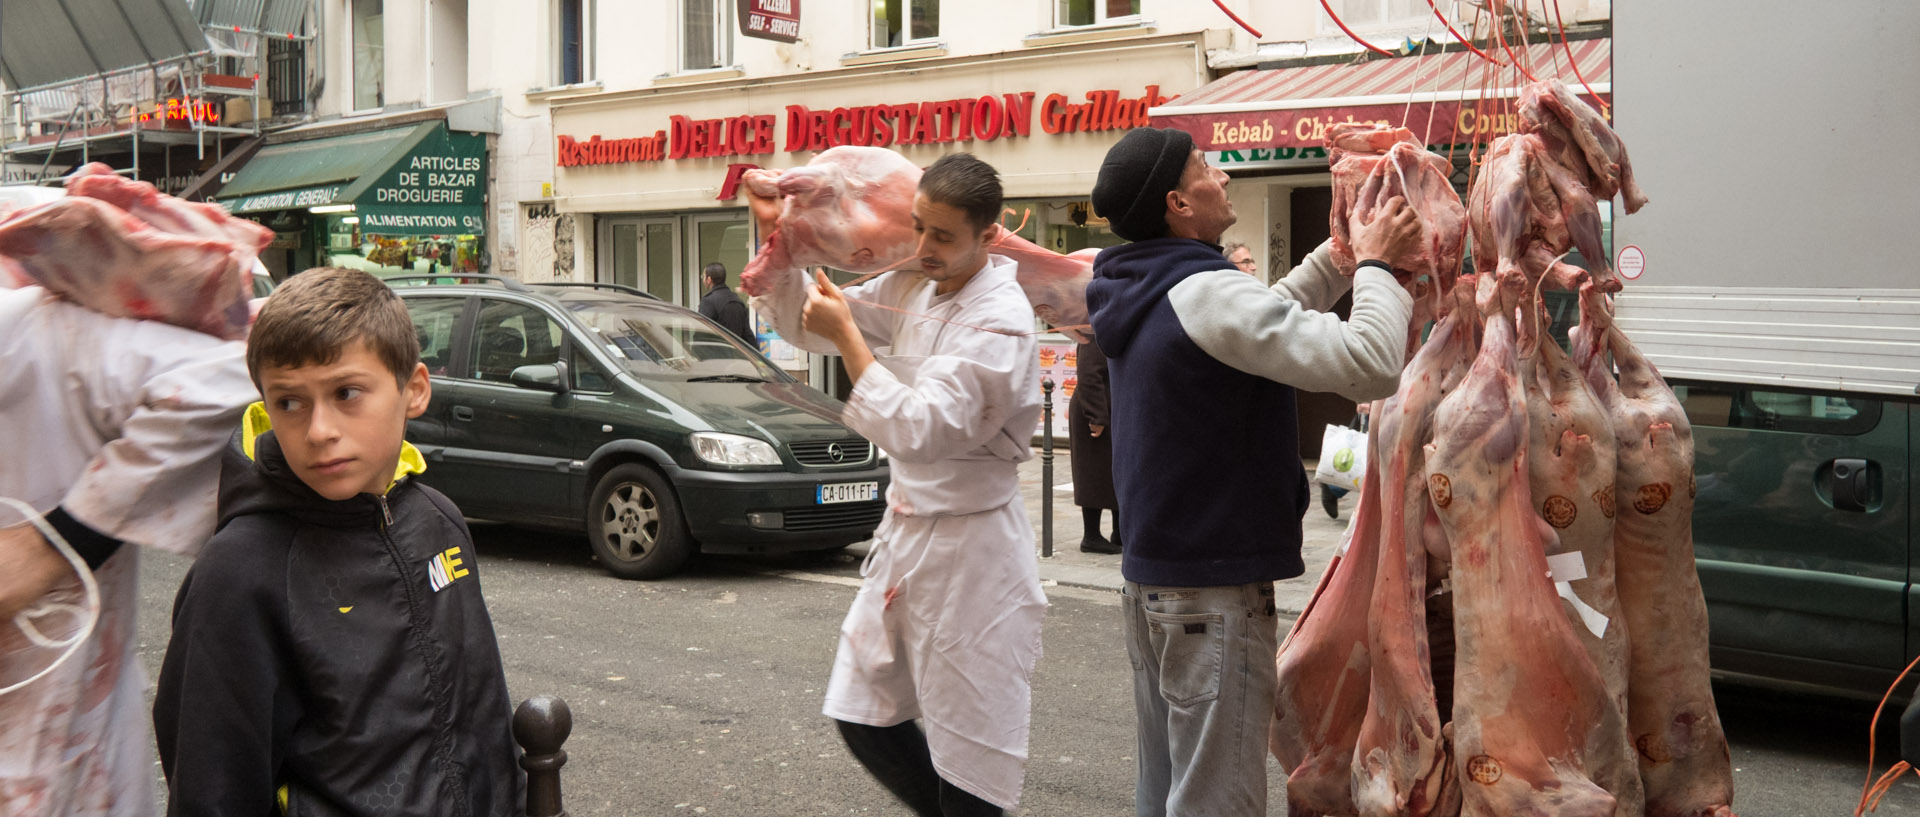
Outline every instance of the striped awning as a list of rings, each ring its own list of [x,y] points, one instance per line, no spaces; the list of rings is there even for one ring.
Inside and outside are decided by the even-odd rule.
[[[1513,65],[1496,66],[1467,51],[1302,67],[1241,71],[1224,77],[1149,111],[1152,125],[1187,130],[1203,151],[1321,147],[1330,126],[1348,121],[1377,122],[1409,128],[1427,144],[1451,144],[1486,140],[1511,130],[1511,113],[1490,101],[1513,98],[1528,80]],[[1537,79],[1558,78],[1593,105],[1587,86],[1610,104],[1610,38],[1515,47],[1515,53]],[[1506,62],[1506,53],[1497,49],[1491,52]]]

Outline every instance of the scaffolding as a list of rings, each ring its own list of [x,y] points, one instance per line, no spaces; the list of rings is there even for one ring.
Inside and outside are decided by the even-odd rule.
[[[133,165],[120,171],[142,179],[142,145],[194,145],[198,159],[223,154],[225,136],[259,137],[265,125],[277,118],[305,119],[312,113],[306,90],[304,49],[315,37],[303,29],[311,0],[267,2],[201,0],[198,10],[206,48],[179,56],[38,86],[7,90],[0,97],[0,162],[38,168],[28,183],[54,183],[63,170],[54,164],[85,165],[99,152],[130,153]],[[271,9],[294,30],[264,31]],[[255,26],[225,24],[237,13],[254,14]]]

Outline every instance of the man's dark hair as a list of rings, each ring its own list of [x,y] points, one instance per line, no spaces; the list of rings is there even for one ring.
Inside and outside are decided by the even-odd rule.
[[[703,269],[703,276],[719,284],[723,284],[727,282],[727,269],[721,262],[709,262]]]
[[[247,341],[246,364],[257,389],[260,385],[262,370],[268,367],[296,367],[333,364],[352,344],[363,341],[403,386],[421,359],[419,340],[405,304],[382,280],[366,272],[334,267],[319,267],[300,272],[274,291],[262,308]]]
[[[958,153],[941,157],[926,170],[917,188],[932,201],[961,210],[971,225],[978,229],[984,229],[998,220],[1003,206],[1003,190],[997,171],[990,165],[967,153]]]

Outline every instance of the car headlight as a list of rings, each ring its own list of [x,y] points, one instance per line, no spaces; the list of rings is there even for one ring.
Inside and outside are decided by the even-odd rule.
[[[875,450],[877,454],[877,462],[881,464],[886,464],[889,460],[888,454],[883,450],[875,446]]]
[[[734,466],[781,465],[781,460],[772,445],[763,440],[739,435],[711,432],[697,432],[692,435],[694,451],[700,459],[713,464]]]

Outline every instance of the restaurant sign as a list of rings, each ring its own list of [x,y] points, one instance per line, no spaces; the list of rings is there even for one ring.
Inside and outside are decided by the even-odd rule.
[[[1328,133],[1337,125],[1405,126],[1427,144],[1486,143],[1497,137],[1515,131],[1519,116],[1504,100],[1424,102],[1410,106],[1405,103],[1327,107],[1307,107],[1219,113],[1180,113],[1179,105],[1166,108],[1151,118],[1153,126],[1178,128],[1189,132],[1203,151],[1298,150],[1324,148]],[[1599,96],[1610,101],[1610,93]]]
[[[651,162],[669,160],[769,155],[777,152],[821,151],[843,145],[883,147],[999,140],[1030,137],[1036,127],[1046,135],[1124,130],[1148,124],[1148,109],[1167,102],[1158,85],[1146,85],[1142,96],[1127,95],[1116,89],[1087,91],[1078,102],[1059,92],[1040,97],[1034,90],[966,98],[814,109],[797,103],[785,106],[783,115],[749,115],[697,120],[675,114],[668,117],[668,127],[644,136],[624,138],[557,136],[556,163],[561,167]]]
[[[789,43],[797,42],[799,38],[800,14],[800,0],[739,0],[737,18],[740,32],[743,36]]]

